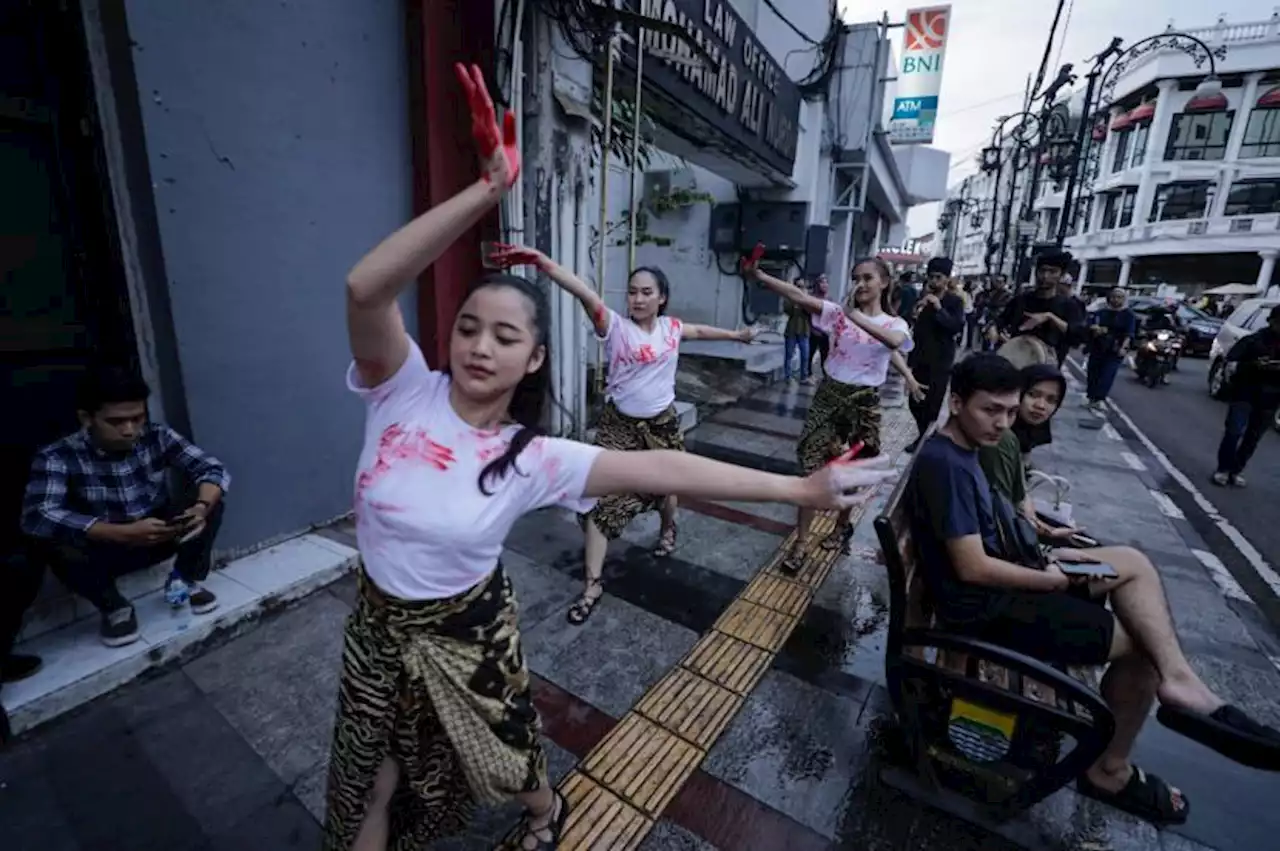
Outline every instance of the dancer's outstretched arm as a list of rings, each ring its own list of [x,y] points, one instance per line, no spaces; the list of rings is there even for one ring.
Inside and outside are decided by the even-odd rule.
[[[493,206],[517,179],[520,166],[513,114],[507,112],[502,133],[478,66],[455,68],[470,105],[473,132],[482,164],[481,178],[448,200],[436,206],[392,234],[357,263],[347,278],[347,316],[350,345],[362,385],[375,387],[394,374],[406,360],[410,345],[396,297]]]

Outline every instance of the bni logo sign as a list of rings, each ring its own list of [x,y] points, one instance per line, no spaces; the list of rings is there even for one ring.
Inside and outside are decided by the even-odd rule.
[[[905,28],[904,51],[917,51],[936,50],[942,46],[945,40],[948,14],[949,8],[913,10],[908,14]]]

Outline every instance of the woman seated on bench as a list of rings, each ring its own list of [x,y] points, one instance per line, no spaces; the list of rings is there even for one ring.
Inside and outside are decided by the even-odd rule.
[[[1060,408],[1065,398],[1067,386],[1065,378],[1054,365],[1036,364],[1021,369],[1022,383],[1020,403],[1012,426],[1003,433],[998,443],[992,446],[981,446],[978,450],[979,463],[990,485],[1021,511],[1040,537],[1046,541],[1083,546],[1091,543],[1079,538],[1080,529],[1048,522],[1046,518],[1038,516],[1027,486],[1027,456],[1031,449],[1051,443],[1050,421]]]
[[[1260,724],[1219,697],[1195,674],[1179,645],[1160,579],[1149,558],[1128,547],[1103,547],[1086,551],[1056,550],[1042,569],[1031,569],[1010,553],[990,485],[978,462],[978,448],[998,445],[1019,410],[1024,380],[1016,367],[997,355],[974,354],[958,365],[951,376],[948,423],[917,451],[904,497],[919,564],[938,618],[945,627],[1057,665],[1108,665],[1100,692],[1115,714],[1116,732],[1105,754],[1077,782],[1078,791],[1162,826],[1185,822],[1190,806],[1182,794],[1163,781],[1132,766],[1128,759],[1137,735],[1157,697],[1161,705],[1157,718],[1166,726],[1247,765],[1280,771],[1280,732]],[[1059,565],[1069,561],[1103,561],[1119,574],[1115,579],[1089,580],[1065,575]],[[1109,597],[1114,615],[1102,603]]]

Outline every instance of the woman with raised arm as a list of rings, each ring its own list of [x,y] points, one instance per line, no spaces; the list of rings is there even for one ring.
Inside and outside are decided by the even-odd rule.
[[[452,323],[448,366],[433,371],[406,331],[396,298],[460,236],[491,210],[519,175],[519,154],[510,113],[501,134],[479,68],[459,69],[482,162],[482,178],[388,237],[350,271],[347,283],[348,330],[353,359],[347,385],[367,403],[365,437],[355,479],[355,507],[361,563],[357,604],[346,625],[337,717],[330,761],[324,850],[375,851],[423,849],[436,837],[463,831],[476,804],[496,804],[515,796],[526,808],[514,847],[528,851],[556,849],[569,815],[567,802],[550,787],[520,638],[515,597],[499,560],[504,540],[520,515],[554,504],[586,511],[593,498],[615,493],[674,493],[696,498],[777,501],[826,509],[852,505],[893,471],[857,463],[833,464],[806,478],[770,475],[675,451],[616,452],[541,435],[543,413],[550,396],[548,304],[543,289],[521,276],[488,274],[473,284]]]
[[[684,450],[683,437],[674,404],[678,353],[681,340],[728,340],[751,342],[755,330],[730,331],[708,326],[688,324],[666,315],[671,285],[661,269],[641,266],[630,274],[627,292],[627,317],[610,310],[593,288],[537,250],[518,246],[498,245],[489,261],[504,268],[520,265],[532,265],[579,301],[604,345],[607,368],[606,404],[597,424],[596,445],[612,450],[629,451],[648,449]],[[602,573],[608,542],[616,539],[635,518],[651,510],[661,511],[661,532],[653,555],[664,558],[674,551],[677,541],[677,497],[667,494],[632,493],[603,497],[583,519],[586,539],[584,557],[585,587],[582,595],[570,607],[566,617],[572,625],[584,624],[604,592]]]
[[[798,442],[797,453],[800,469],[807,474],[861,442],[864,457],[880,454],[880,418],[879,387],[884,384],[893,354],[909,352],[912,344],[908,323],[888,310],[892,279],[888,267],[880,259],[859,260],[851,270],[852,288],[843,306],[815,296],[758,269],[764,246],[759,246],[743,262],[744,274],[814,315],[813,326],[829,334],[831,346],[824,377],[815,393]],[[779,568],[785,573],[797,573],[804,564],[814,513],[813,509],[799,508],[796,543]],[[824,541],[824,546],[850,546],[852,529],[848,524],[849,512],[842,512],[831,536]],[[919,392],[915,384],[908,384],[909,393]],[[900,357],[894,367],[903,371]]]

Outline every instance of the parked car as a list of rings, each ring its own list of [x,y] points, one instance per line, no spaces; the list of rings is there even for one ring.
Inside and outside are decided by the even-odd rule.
[[[1274,299],[1255,298],[1244,301],[1226,318],[1212,344],[1209,355],[1210,365],[1208,376],[1208,387],[1210,395],[1216,398],[1222,398],[1224,387],[1224,368],[1226,354],[1238,340],[1261,329],[1266,323],[1270,310],[1280,304],[1280,300]]]
[[[1220,329],[1223,321],[1189,305],[1160,297],[1139,295],[1130,297],[1127,305],[1136,313],[1141,327],[1153,310],[1175,308],[1176,323],[1183,338],[1182,354],[1196,356],[1209,354],[1212,344]],[[1091,313],[1105,305],[1105,297],[1091,304],[1088,309]]]

